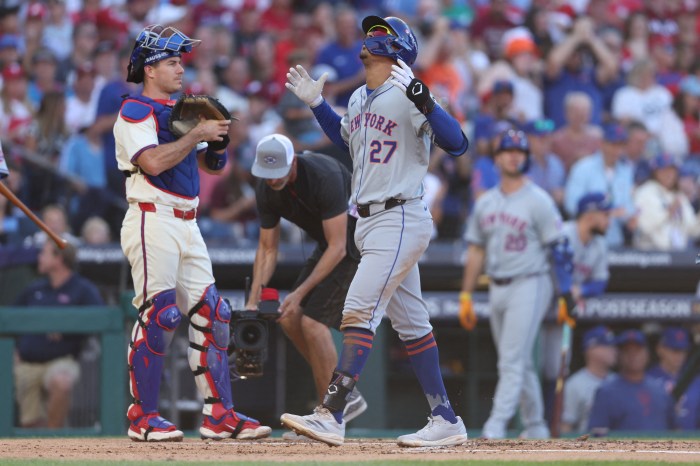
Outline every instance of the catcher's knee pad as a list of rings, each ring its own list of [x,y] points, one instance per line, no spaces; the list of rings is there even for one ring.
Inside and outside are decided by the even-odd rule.
[[[182,318],[181,313],[175,302],[176,298],[175,290],[171,289],[159,293],[151,298],[140,308],[136,323],[133,328],[128,353],[128,359],[130,379],[130,389],[136,405],[141,405],[141,411],[146,414],[157,411],[159,389],[163,366],[164,353],[173,337],[174,333]],[[134,411],[130,408],[129,412]]]
[[[228,410],[232,408],[231,382],[230,378],[227,352],[230,334],[229,324],[231,316],[231,310],[228,304],[219,295],[216,287],[212,284],[206,290],[201,301],[194,306],[188,313],[190,320],[190,347],[188,351],[188,359],[198,388],[204,397],[204,414],[219,418]]]
[[[335,371],[332,376],[327,392],[324,396],[322,405],[333,412],[343,411],[346,405],[348,396],[354,389],[356,381],[352,376],[342,372]]]

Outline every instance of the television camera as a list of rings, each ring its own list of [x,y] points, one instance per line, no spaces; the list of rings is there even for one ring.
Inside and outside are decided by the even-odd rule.
[[[280,306],[278,290],[271,288],[263,288],[257,310],[232,310],[230,324],[230,338],[228,351],[230,366],[235,367],[234,371],[242,379],[253,377],[259,377],[263,375],[263,366],[267,358],[269,338],[269,322],[275,321],[279,316],[278,310]]]

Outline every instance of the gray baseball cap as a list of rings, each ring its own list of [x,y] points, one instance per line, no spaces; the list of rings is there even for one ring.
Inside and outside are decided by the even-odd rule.
[[[289,173],[294,157],[294,150],[293,145],[289,138],[280,134],[272,134],[261,139],[257,146],[255,161],[251,170],[253,175],[260,178],[271,179],[276,179],[285,177]]]

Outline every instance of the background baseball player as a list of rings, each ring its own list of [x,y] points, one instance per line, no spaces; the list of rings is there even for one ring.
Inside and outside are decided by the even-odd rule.
[[[484,263],[490,279],[489,296],[490,307],[489,322],[497,351],[499,376],[490,416],[483,428],[483,438],[505,438],[508,423],[521,401],[521,418],[525,427],[522,436],[529,438],[547,438],[550,432],[544,421],[541,388],[532,360],[533,346],[543,318],[553,299],[555,289],[550,272],[550,261],[556,274],[560,293],[570,292],[571,268],[571,257],[566,251],[561,229],[561,218],[553,201],[547,193],[525,177],[529,160],[529,148],[527,138],[522,131],[510,129],[504,133],[494,155],[494,161],[501,175],[501,182],[478,199],[469,222],[466,237],[469,244],[461,294],[460,322],[471,330],[476,319],[473,310],[471,296]]]
[[[439,367],[438,352],[426,306],[422,298],[417,262],[428,245],[432,230],[432,218],[421,198],[423,194],[422,180],[426,174],[431,140],[455,157],[467,151],[468,143],[457,122],[434,101],[424,83],[414,77],[410,68],[417,56],[416,38],[405,22],[397,18],[368,16],[361,23],[366,36],[360,56],[366,71],[366,84],[352,94],[347,112],[342,120],[320,96],[326,75],[315,82],[301,65],[289,70],[287,87],[312,108],[317,119],[330,139],[341,147],[348,148],[353,159],[351,202],[356,205],[359,216],[355,239],[362,258],[346,298],[341,328],[345,337],[340,359],[323,402],[310,416],[283,414],[281,420],[284,425],[304,435],[334,445],[343,444],[345,427],[342,415],[347,397],[352,391],[370,352],[375,331],[385,312],[405,345],[415,372],[430,405],[431,413],[428,425],[416,433],[399,437],[398,444],[408,446],[455,445],[467,441],[466,429],[461,419],[454,414],[445,391]]]
[[[349,213],[350,183],[351,174],[343,164],[329,156],[308,152],[296,156],[291,140],[284,135],[273,134],[264,138],[258,143],[255,162],[252,167],[252,174],[260,179],[256,185],[256,201],[261,224],[259,243],[254,264],[253,278],[247,308],[255,310],[260,298],[260,291],[271,279],[276,267],[280,233],[280,219],[284,218],[297,225],[317,242],[317,246],[308,259],[292,290],[280,305],[281,316],[278,321],[291,341],[311,366],[320,402],[326,390],[329,375],[337,365],[337,354],[329,327],[340,329],[344,299],[361,258],[354,241],[356,218]],[[347,423],[361,414],[368,406],[356,388],[349,397],[344,414]],[[294,439],[292,431],[282,435],[286,439]]]
[[[180,56],[198,43],[177,30],[154,25],[143,30],[137,38],[129,64],[127,81],[144,84],[142,94],[125,98],[114,129],[118,165],[127,177],[126,194],[129,205],[121,231],[121,246],[130,263],[135,290],[134,306],[139,310],[138,320],[133,329],[128,354],[131,393],[134,399],[127,413],[130,423],[128,437],[141,441],[175,441],[183,439],[183,433],[158,414],[158,398],[164,354],[184,312],[189,314],[189,361],[197,386],[205,401],[200,435],[207,438],[259,438],[269,435],[271,430],[254,420],[235,413],[233,409],[227,353],[229,338],[230,308],[220,297],[215,285],[208,253],[195,219],[199,192],[199,169],[214,174],[220,173],[227,161],[225,137],[231,121],[202,120],[190,131],[177,140],[168,129],[168,120],[174,102],[169,100],[171,94],[180,90],[184,71]],[[208,147],[199,147],[200,141],[209,141]]]
[[[591,297],[602,295],[606,289],[609,277],[608,264],[608,246],[605,237],[610,221],[611,202],[603,192],[593,192],[585,195],[580,199],[577,205],[576,219],[565,222],[563,226],[563,235],[568,241],[573,253],[573,268],[571,294],[575,302]],[[566,306],[556,305],[551,307],[552,318],[543,325],[541,336],[541,351],[543,366],[545,412],[550,420],[557,376],[560,372],[561,359],[559,350],[562,339],[562,325],[567,324],[575,328],[575,317],[568,315]]]

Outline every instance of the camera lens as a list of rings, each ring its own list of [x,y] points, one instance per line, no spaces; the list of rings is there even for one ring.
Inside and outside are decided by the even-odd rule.
[[[241,321],[237,322],[233,330],[233,335],[234,345],[236,349],[251,351],[261,350],[267,346],[267,329],[265,323],[257,320],[250,320],[248,321]]]

